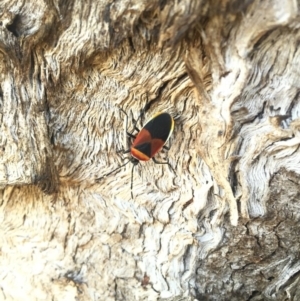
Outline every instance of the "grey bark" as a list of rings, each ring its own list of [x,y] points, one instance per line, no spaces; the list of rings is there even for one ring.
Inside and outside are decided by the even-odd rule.
[[[0,3],[0,110],[1,116],[0,163],[1,207],[0,300],[300,300],[299,283],[299,191],[300,156],[299,45],[299,3],[293,0],[239,1],[140,1],[23,1],[5,0]],[[176,174],[166,165],[157,165],[151,161],[141,163],[135,168],[132,199],[130,190],[131,165],[105,176],[123,163],[124,156],[119,152],[126,143],[125,119],[120,107],[129,113],[131,127],[149,100],[154,103],[146,114],[146,119],[158,111],[166,111],[177,118],[170,151],[157,154],[157,160],[168,159]]]

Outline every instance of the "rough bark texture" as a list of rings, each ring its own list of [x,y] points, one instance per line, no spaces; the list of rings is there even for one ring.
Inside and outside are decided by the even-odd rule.
[[[0,256],[0,300],[291,300],[300,300],[299,280],[300,182],[300,115],[299,82],[300,59],[299,3],[293,1],[265,0],[142,1],[138,0],[67,1],[1,0],[0,5],[0,149],[1,153],[0,176],[1,193],[0,210],[1,251]],[[167,111],[177,118],[170,152],[158,154],[157,159],[168,158],[176,174],[166,165],[156,165],[151,161],[139,164],[135,169],[132,199],[130,190],[131,168],[130,164],[109,176],[102,177],[122,164],[122,155],[117,151],[123,149],[126,141],[125,120],[120,107],[136,120],[146,104],[153,99],[153,104],[146,114],[147,119],[157,111]]]

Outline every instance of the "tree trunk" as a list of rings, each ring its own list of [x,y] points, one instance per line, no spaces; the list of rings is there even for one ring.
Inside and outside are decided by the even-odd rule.
[[[143,1],[139,0],[63,1],[3,0],[0,4],[0,62],[1,162],[0,166],[1,208],[0,300],[130,300],[300,300],[299,280],[300,160],[300,112],[299,89],[300,52],[299,11],[297,1],[259,0],[205,0]],[[171,150],[158,153],[155,157],[159,162],[169,162],[170,166],[149,161],[116,169],[129,160],[130,156],[120,151],[127,149],[126,116],[119,108],[127,112],[130,131],[140,127],[157,112],[168,111],[175,119],[175,129],[171,139]],[[141,115],[147,103],[152,106]]]

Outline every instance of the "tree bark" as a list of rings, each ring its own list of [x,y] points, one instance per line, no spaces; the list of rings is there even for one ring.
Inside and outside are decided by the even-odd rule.
[[[300,243],[299,234],[300,159],[299,42],[299,5],[296,1],[220,0],[143,1],[139,0],[91,1],[2,1],[0,5],[0,111],[1,115],[0,214],[1,219],[0,300],[277,300],[299,300]],[[131,130],[136,120],[139,128],[156,112],[167,111],[175,118],[175,129],[171,139],[171,150],[157,154],[157,161],[169,160],[170,165],[142,162],[134,167],[132,193],[131,197],[131,163],[113,172],[131,157],[119,151],[127,148],[126,119],[120,108],[127,112]],[[152,107],[138,120],[144,107],[150,103]]]

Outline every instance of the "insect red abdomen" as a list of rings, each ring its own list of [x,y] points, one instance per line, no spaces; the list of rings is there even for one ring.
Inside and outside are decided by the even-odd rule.
[[[143,161],[147,161],[154,157],[157,152],[159,152],[168,140],[173,131],[174,127],[174,120],[170,114],[166,113],[158,113],[154,115],[150,121],[146,123],[146,124],[138,134],[133,143],[130,151],[132,156],[138,160]]]

